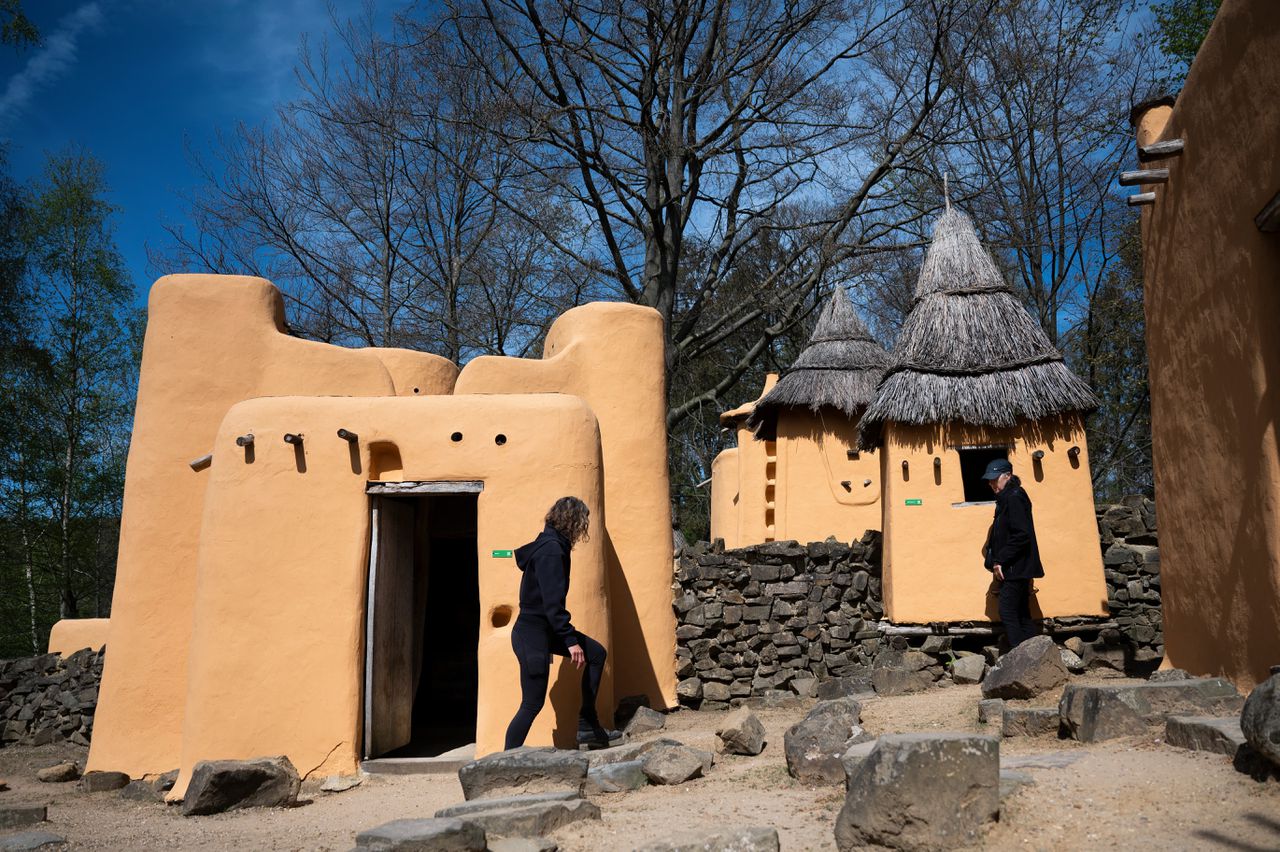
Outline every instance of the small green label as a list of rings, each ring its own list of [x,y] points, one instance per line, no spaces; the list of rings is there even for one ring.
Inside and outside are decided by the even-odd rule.
[[[491,555],[495,558],[511,558],[513,555],[513,551],[509,550],[494,550]]]
[[[905,505],[910,506],[921,506],[923,502],[922,499],[905,499]]]

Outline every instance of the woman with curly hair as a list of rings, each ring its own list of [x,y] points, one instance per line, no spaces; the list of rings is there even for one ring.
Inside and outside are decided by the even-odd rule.
[[[517,564],[523,573],[519,598],[520,608],[512,633],[512,645],[519,663],[522,698],[519,708],[506,733],[505,748],[512,749],[523,745],[533,721],[545,703],[552,654],[569,658],[582,673],[582,706],[580,711],[577,738],[580,745],[602,748],[621,736],[618,732],[604,729],[597,718],[596,702],[607,652],[600,643],[575,629],[565,605],[570,579],[570,553],[575,543],[588,539],[589,508],[577,497],[561,497],[551,508],[545,518],[546,526],[536,539],[514,551]]]

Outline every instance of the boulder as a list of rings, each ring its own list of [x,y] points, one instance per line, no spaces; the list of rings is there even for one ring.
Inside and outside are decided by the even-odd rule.
[[[504,838],[495,838],[490,841],[488,847],[488,852],[556,852],[559,848],[557,843],[549,838],[541,837],[508,837]]]
[[[933,685],[933,677],[928,671],[922,670],[911,671],[893,668],[881,667],[873,670],[871,680],[872,685],[876,694],[889,696],[913,693],[927,689]]]
[[[1078,656],[1083,656],[1085,644],[1082,638],[1078,636],[1073,636],[1064,640],[1062,644],[1065,649],[1070,651]]]
[[[791,727],[784,735],[784,751],[789,773],[802,782],[837,783],[843,780],[845,775],[841,758],[850,745],[872,738],[860,725],[861,706],[852,697],[819,703],[799,722]]]
[[[620,728],[625,729],[640,707],[649,708],[650,704],[648,696],[643,694],[638,694],[625,697],[619,700],[614,716],[614,723]]]
[[[1059,704],[1060,717],[1070,736],[1082,742],[1094,742],[1118,737],[1147,734],[1153,727],[1162,726],[1169,715],[1223,715],[1239,711],[1244,701],[1229,682],[1219,678],[1204,678],[1161,683],[1109,686],[1067,685]]]
[[[982,724],[991,724],[998,721],[1003,723],[1004,699],[985,699],[978,702],[978,721]]]
[[[590,769],[610,764],[629,762],[640,760],[652,750],[665,746],[682,746],[682,743],[672,738],[664,737],[637,743],[630,743],[602,750],[588,752],[587,757]]]
[[[635,707],[631,718],[624,729],[624,733],[629,737],[665,729],[666,718],[664,714],[645,706]]]
[[[201,761],[195,764],[182,804],[182,813],[186,816],[207,815],[231,810],[258,807],[287,807],[296,804],[301,782],[298,772],[287,757],[270,757],[242,761],[232,760]]]
[[[591,767],[588,773],[586,784],[587,794],[624,792],[647,786],[649,782],[643,771],[641,759],[607,764]]]
[[[999,741],[994,737],[955,733],[924,734],[886,734],[850,778],[846,799],[835,825],[836,846],[843,852],[862,845],[911,850],[947,849],[978,844],[984,825],[996,819],[999,813]]]
[[[675,785],[700,777],[710,769],[712,761],[710,754],[684,745],[658,747],[646,754],[642,761],[642,771],[652,783],[660,785]]]
[[[1086,669],[1082,658],[1074,652],[1066,648],[1061,648],[1060,651],[1062,662],[1069,672],[1074,673],[1081,673]]]
[[[456,819],[398,819],[358,833],[356,837],[356,852],[485,852],[488,846],[484,830],[477,824]]]
[[[0,837],[0,852],[52,852],[69,849],[69,845],[65,838],[45,831],[28,831]]]
[[[858,770],[861,765],[870,755],[878,744],[878,739],[869,739],[864,741],[851,745],[841,757],[842,767],[845,773],[845,787],[847,792],[850,779]]]
[[[164,801],[164,794],[156,789],[153,783],[144,779],[137,779],[132,781],[119,791],[121,798],[143,802],[158,803]]]
[[[1276,766],[1280,766],[1280,674],[1274,674],[1253,689],[1245,703],[1240,718],[1243,735],[1253,750]]]
[[[1170,669],[1163,669],[1152,672],[1148,679],[1151,682],[1156,683],[1176,681],[1189,679],[1192,676],[1186,671],[1179,668],[1172,668]]]
[[[0,807],[0,830],[23,827],[40,823],[47,820],[47,808],[43,805],[5,805]]]
[[[1240,719],[1233,717],[1213,717],[1171,716],[1166,719],[1165,740],[1170,745],[1191,750],[1218,753],[1234,757],[1239,749],[1246,741],[1243,733]]]
[[[844,677],[834,677],[818,684],[815,696],[820,701],[829,700],[846,697],[862,698],[874,696],[874,691],[868,679],[864,678]]]
[[[464,765],[457,773],[466,799],[493,798],[519,794],[569,790],[581,796],[589,765],[588,758],[577,751],[522,747],[492,754]]]
[[[1056,688],[1068,680],[1068,671],[1062,660],[1060,650],[1049,636],[1036,636],[1022,643],[1003,656],[987,675],[982,684],[982,693],[985,698],[1027,699]]]
[[[37,774],[38,781],[49,783],[60,783],[78,780],[81,774],[78,766],[73,762],[64,762],[39,770]]]
[[[724,828],[707,831],[686,832],[663,840],[637,847],[635,852],[778,852],[780,845],[777,829],[769,827],[740,827],[736,828]]]
[[[545,793],[476,800],[438,810],[435,815],[439,819],[457,819],[480,826],[487,836],[516,836],[529,837],[545,835],[562,827],[580,821],[600,818],[599,807],[569,791]]]
[[[83,791],[91,793],[117,790],[126,786],[131,780],[127,773],[110,771],[91,771],[83,774],[80,779],[79,786]]]
[[[677,697],[683,703],[696,703],[701,701],[703,697],[703,685],[701,680],[695,677],[691,677],[680,681],[677,685],[676,690]]]
[[[958,684],[974,684],[980,682],[986,670],[985,660],[981,655],[973,654],[957,657],[951,665],[951,672],[952,680]]]
[[[1003,737],[1028,736],[1057,736],[1060,724],[1058,708],[1042,708],[1016,707],[1005,705],[1002,715],[1002,733]]]
[[[726,753],[741,755],[758,755],[765,747],[765,731],[761,722],[749,709],[741,708],[728,716],[717,731],[719,750]]]

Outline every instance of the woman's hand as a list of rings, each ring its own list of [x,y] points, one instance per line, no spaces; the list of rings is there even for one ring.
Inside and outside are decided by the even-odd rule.
[[[575,667],[580,670],[585,666],[585,655],[580,645],[576,644],[568,647],[569,654],[572,662]]]

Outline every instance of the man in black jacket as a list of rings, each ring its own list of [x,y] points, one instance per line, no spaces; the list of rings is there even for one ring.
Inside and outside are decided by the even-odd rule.
[[[1032,505],[1010,463],[1003,459],[995,459],[988,464],[983,476],[997,496],[993,522],[988,537],[985,560],[987,570],[992,571],[999,584],[998,609],[1011,648],[1032,637],[1037,632],[1030,613],[1030,599],[1032,580],[1044,576],[1032,516]]]

